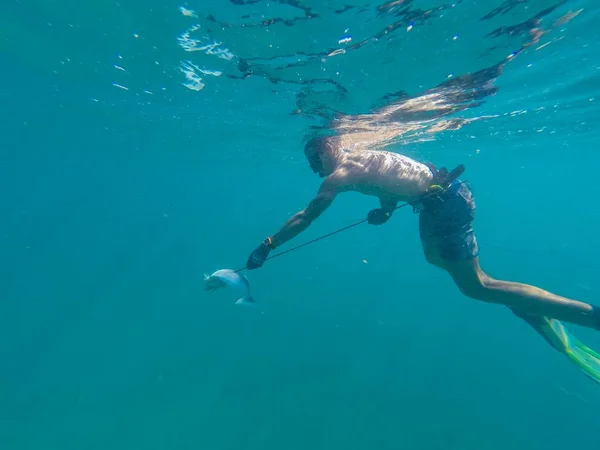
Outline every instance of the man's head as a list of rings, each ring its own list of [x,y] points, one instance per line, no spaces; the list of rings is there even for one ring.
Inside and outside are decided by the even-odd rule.
[[[304,152],[310,166],[314,173],[318,173],[321,178],[328,176],[333,172],[339,163],[339,153],[330,138],[322,136],[310,139],[305,146]]]

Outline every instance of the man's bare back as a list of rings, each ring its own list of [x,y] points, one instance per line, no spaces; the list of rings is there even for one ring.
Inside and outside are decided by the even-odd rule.
[[[344,157],[339,165],[323,183],[331,183],[332,187],[342,191],[355,191],[366,195],[378,197],[383,204],[414,201],[425,194],[426,190],[432,183],[433,175],[428,166],[405,156],[391,152],[375,150],[344,153]]]

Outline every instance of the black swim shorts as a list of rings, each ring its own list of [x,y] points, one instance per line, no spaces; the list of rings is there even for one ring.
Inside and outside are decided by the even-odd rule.
[[[471,192],[464,182],[455,179],[448,189],[434,199],[424,202],[424,207],[420,210],[419,229],[421,240],[429,246],[433,245],[443,259],[456,261],[461,260],[471,260],[478,256],[479,250],[473,229],[473,224],[475,209],[475,202]]]

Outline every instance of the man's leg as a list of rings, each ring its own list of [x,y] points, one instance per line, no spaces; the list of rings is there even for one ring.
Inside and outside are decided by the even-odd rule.
[[[600,355],[580,342],[568,332],[559,320],[536,314],[525,313],[518,309],[509,307],[514,314],[523,320],[550,344],[554,348],[570,360],[595,382],[600,384]],[[479,267],[478,260],[473,258],[470,271],[461,268],[457,270],[459,264],[450,262],[441,256],[434,242],[423,240],[423,247],[426,258],[428,262],[451,273],[456,282],[458,278],[462,284],[457,283],[462,291],[473,296],[485,288],[481,287],[473,288],[473,285],[482,284],[480,279],[491,280]],[[516,283],[509,283],[524,288],[528,288],[534,292],[541,291],[545,296],[557,297],[552,294],[533,287]],[[535,297],[532,301],[530,292],[526,298],[526,302],[535,302]],[[478,282],[466,283],[477,275]],[[518,296],[513,291],[510,296]]]
[[[600,310],[587,303],[562,297],[536,287],[516,282],[497,280],[484,273],[479,264],[479,259],[475,258],[471,260],[445,261],[445,268],[449,273],[460,290],[468,297],[487,302],[505,305],[523,315],[544,316],[600,330]]]

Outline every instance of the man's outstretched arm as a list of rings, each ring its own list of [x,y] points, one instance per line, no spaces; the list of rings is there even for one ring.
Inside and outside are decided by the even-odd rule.
[[[318,193],[305,209],[292,216],[277,233],[272,236],[265,239],[251,254],[247,263],[247,268],[251,270],[260,267],[268,257],[270,251],[295,237],[310,226],[310,224],[324,212],[331,204],[339,191],[339,180],[331,176],[325,179],[320,188]]]

